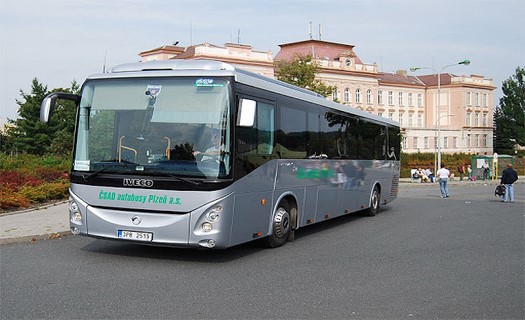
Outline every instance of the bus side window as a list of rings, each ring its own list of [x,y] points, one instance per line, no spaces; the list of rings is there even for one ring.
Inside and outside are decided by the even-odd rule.
[[[257,103],[257,120],[258,140],[257,155],[270,155],[273,153],[274,141],[275,124],[274,123],[274,105],[262,102]]]
[[[244,99],[239,99],[239,111],[236,130],[237,132],[236,147],[237,158],[243,165],[245,171],[249,172],[270,160],[277,157],[275,154],[275,108],[274,104],[260,100]],[[245,112],[245,106],[243,101],[253,101],[254,110],[253,117],[253,123],[250,127],[245,119],[239,119],[245,115],[240,114]],[[241,102],[244,105],[241,107]],[[249,115],[250,119],[253,116]]]

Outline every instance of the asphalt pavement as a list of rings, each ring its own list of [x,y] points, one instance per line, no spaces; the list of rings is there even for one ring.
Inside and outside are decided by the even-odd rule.
[[[0,213],[0,244],[4,244],[31,241],[55,239],[70,235],[69,226],[68,205],[67,201],[57,203],[28,210],[24,210],[4,213]],[[494,187],[499,184],[499,180],[491,181],[460,181],[457,180],[448,182],[451,186],[458,185],[493,185]],[[428,186],[429,183],[414,182],[409,178],[403,178],[400,182],[400,192],[405,188],[417,188],[421,186]],[[516,203],[525,203],[525,200],[519,198],[519,194],[516,194],[517,198]],[[523,177],[516,183],[522,186],[525,182]],[[436,192],[439,193],[437,184],[436,182]]]

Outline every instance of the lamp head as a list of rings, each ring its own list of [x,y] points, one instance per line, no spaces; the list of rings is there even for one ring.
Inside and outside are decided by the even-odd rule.
[[[419,67],[414,67],[410,68],[410,71],[414,72],[420,69]]]
[[[465,60],[458,63],[459,64],[466,65],[466,66],[470,65],[470,60]]]

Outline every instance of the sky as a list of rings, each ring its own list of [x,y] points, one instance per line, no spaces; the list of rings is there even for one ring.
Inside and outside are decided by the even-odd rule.
[[[309,29],[312,24],[312,38],[327,41],[355,45],[354,51],[365,64],[377,63],[381,72],[392,72],[418,67],[429,67],[439,70],[445,66],[468,59],[472,64],[448,67],[443,71],[459,75],[480,75],[494,80],[496,105],[502,96],[501,83],[514,75],[517,67],[525,67],[525,1],[521,0],[242,0],[196,0],[0,0],[0,123],[17,118],[18,105],[15,101],[24,101],[19,91],[31,94],[31,81],[35,78],[49,89],[70,87],[73,80],[81,84],[88,75],[101,72],[105,62],[107,69],[119,64],[140,61],[138,53],[179,41],[178,46],[188,46],[206,42],[220,46],[230,42],[251,45],[255,51],[270,51],[276,55],[280,44],[310,39]],[[415,74],[432,73],[430,69]]]

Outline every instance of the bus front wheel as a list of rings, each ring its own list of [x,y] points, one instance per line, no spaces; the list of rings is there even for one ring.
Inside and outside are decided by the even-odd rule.
[[[380,193],[379,189],[376,185],[372,192],[370,200],[370,206],[366,211],[366,215],[369,216],[374,216],[379,212],[380,206]]]
[[[290,208],[287,203],[281,203],[275,213],[273,217],[272,226],[272,233],[266,238],[266,242],[267,246],[272,248],[279,247],[285,244],[290,234],[291,230],[291,225]]]

